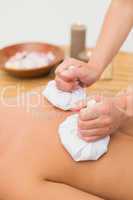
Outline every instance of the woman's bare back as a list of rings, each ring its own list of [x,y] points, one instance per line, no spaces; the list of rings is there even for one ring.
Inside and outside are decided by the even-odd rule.
[[[0,155],[1,153],[0,169],[0,198],[4,200],[16,200],[19,195],[19,200],[25,200],[34,199],[31,196],[34,187],[38,188],[36,195],[38,195],[41,187],[41,182],[51,184],[61,184],[59,188],[62,188],[62,184],[76,188],[90,194],[96,195],[105,199],[118,200],[133,200],[133,192],[132,188],[133,182],[133,172],[132,168],[133,162],[133,138],[125,134],[119,132],[112,136],[108,153],[101,158],[100,160],[77,163],[72,160],[61,144],[58,135],[58,126],[70,113],[61,112],[53,107],[42,98],[41,104],[35,108],[30,109],[28,113],[25,107],[16,108],[8,107],[4,107],[1,105],[0,110],[1,114],[0,119],[0,139],[1,148]],[[35,101],[35,99],[32,96],[31,101]],[[49,200],[53,198],[45,198]],[[44,199],[40,197],[41,200]]]

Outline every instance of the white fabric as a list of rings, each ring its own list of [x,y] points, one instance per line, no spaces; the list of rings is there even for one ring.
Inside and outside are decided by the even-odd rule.
[[[82,88],[80,88],[72,92],[64,92],[60,90],[56,87],[56,83],[54,80],[50,81],[42,93],[47,99],[47,100],[55,106],[63,110],[69,110],[74,106],[72,105],[78,101],[82,100],[86,98],[86,94],[84,89]]]
[[[66,149],[70,154],[72,158],[76,161],[80,161],[95,160],[99,159],[103,154],[107,152],[108,148],[108,145],[110,140],[110,136],[108,136],[102,139],[92,142],[87,142],[81,139],[78,135],[78,130],[77,126],[78,120],[78,114],[74,114],[66,118],[66,120],[62,123],[60,124],[59,129],[59,135],[61,142]],[[94,106],[95,102],[92,100],[92,101],[88,103],[88,109]]]
[[[79,115],[75,114],[66,118],[64,122],[60,124],[59,129],[59,135],[61,142],[74,160],[77,161],[97,160],[98,159],[105,153],[107,152],[110,139],[110,137],[108,136],[104,138],[94,142],[87,142],[81,139],[78,135],[77,122],[78,124],[78,116]],[[80,100],[82,100],[86,98],[86,94],[84,90],[84,89],[81,88],[75,91],[71,92],[64,92],[56,88],[56,83],[53,79],[53,81],[50,81],[44,90],[42,94],[47,98],[47,100],[57,107],[64,110],[70,110],[73,106],[74,103]],[[87,109],[90,110],[96,104],[95,100],[92,100],[87,103]]]
[[[88,142],[84,141],[78,136],[77,127],[78,116],[79,115],[75,114],[68,117],[67,118],[59,127],[59,134],[61,142],[66,149],[70,154],[72,158],[76,161],[80,161],[95,160],[99,159],[103,154],[107,152],[109,143],[110,137],[108,136],[102,139],[98,140],[94,142]]]

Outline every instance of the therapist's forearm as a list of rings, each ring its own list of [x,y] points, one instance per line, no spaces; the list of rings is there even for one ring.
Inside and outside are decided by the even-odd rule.
[[[98,66],[101,71],[102,72],[105,68],[112,60],[119,50],[121,46],[127,37],[133,25],[133,0],[113,0],[107,12],[102,29],[101,33],[98,39],[96,47],[93,52],[91,57],[90,62],[91,63]]]

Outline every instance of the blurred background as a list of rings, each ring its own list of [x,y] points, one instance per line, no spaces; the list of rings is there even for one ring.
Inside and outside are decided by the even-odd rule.
[[[87,34],[87,46],[91,47],[95,45],[103,20],[105,13],[110,2],[110,0],[101,0],[103,1],[96,0],[90,1],[92,0],[85,0],[81,1],[75,0],[0,0],[0,47],[10,44],[18,42],[31,41],[42,41],[52,43],[59,45],[69,44],[70,42],[70,30],[71,24],[79,21],[87,26],[88,29]],[[122,48],[123,51],[133,52],[133,33],[132,30]]]

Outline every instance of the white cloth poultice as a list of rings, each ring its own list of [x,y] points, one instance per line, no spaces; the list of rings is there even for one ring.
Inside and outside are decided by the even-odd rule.
[[[74,114],[66,118],[66,120],[62,123],[60,124],[59,129],[59,135],[61,142],[66,149],[70,154],[72,158],[76,161],[80,161],[95,160],[99,159],[103,154],[107,152],[108,148],[108,145],[110,140],[110,136],[108,136],[99,140],[92,142],[87,142],[81,139],[78,135],[78,129],[77,125],[78,121],[78,114]],[[91,100],[89,104],[88,103],[88,108],[89,108],[95,105],[94,100]]]
[[[60,90],[56,87],[56,83],[54,80],[50,81],[42,93],[47,99],[47,100],[55,106],[63,110],[69,110],[74,106],[72,105],[78,101],[82,100],[86,98],[86,94],[84,89],[82,88],[80,88],[72,92],[65,92]]]

